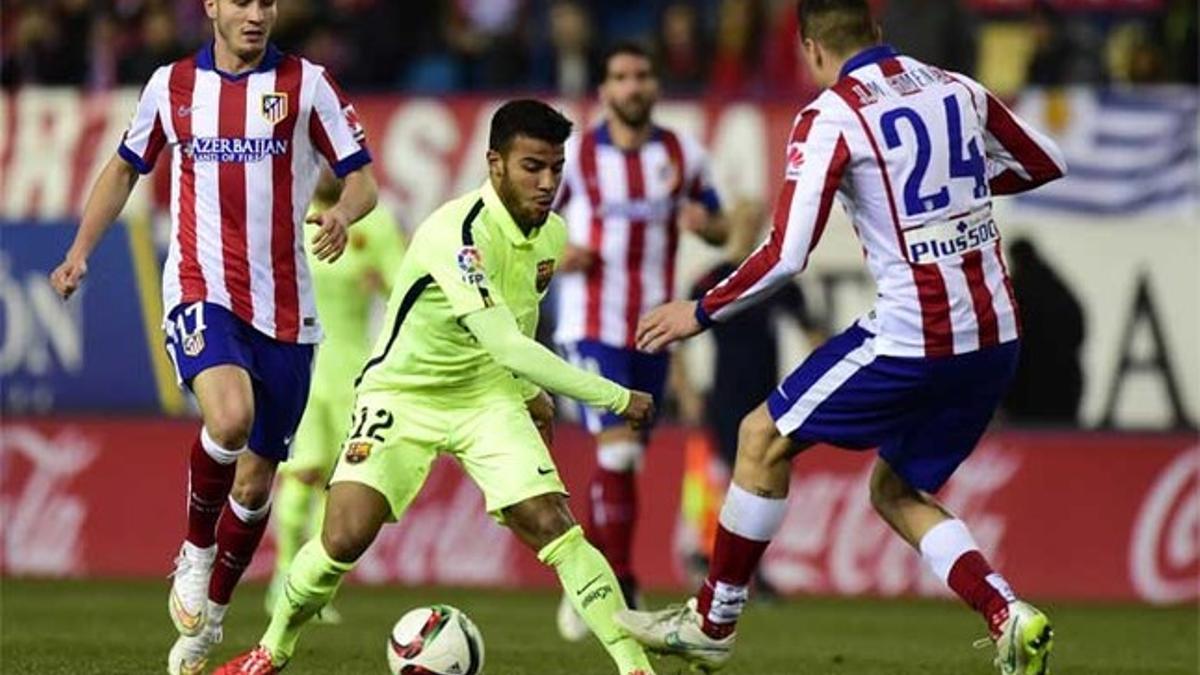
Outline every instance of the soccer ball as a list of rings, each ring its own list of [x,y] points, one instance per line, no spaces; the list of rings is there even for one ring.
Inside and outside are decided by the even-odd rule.
[[[484,643],[478,628],[463,612],[449,605],[434,605],[410,610],[392,627],[386,654],[392,675],[480,675],[484,662]]]

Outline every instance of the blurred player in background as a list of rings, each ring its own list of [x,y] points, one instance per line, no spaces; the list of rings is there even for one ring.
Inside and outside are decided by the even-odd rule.
[[[354,396],[354,376],[369,356],[373,335],[370,325],[374,298],[390,294],[392,275],[398,270],[406,245],[397,224],[385,207],[375,208],[351,229],[344,255],[335,265],[320,265],[311,246],[308,250],[317,308],[326,336],[317,352],[308,401],[294,440],[291,457],[282,467],[274,503],[276,558],[275,571],[265,600],[269,614],[295,552],[311,535],[319,531],[324,510],[325,486],[340,444],[347,434]],[[322,170],[309,212],[315,214],[330,209],[339,199],[344,183],[327,170]],[[340,618],[332,606],[325,607],[317,618],[335,624]]]
[[[598,92],[606,110],[605,120],[568,146],[563,190],[557,209],[568,222],[569,241],[559,288],[555,340],[574,363],[630,387],[661,397],[670,357],[640,353],[635,348],[635,330],[639,315],[674,297],[675,258],[681,229],[693,233],[713,244],[723,243],[727,233],[717,194],[711,184],[706,153],[696,141],[654,123],[652,113],[660,89],[650,53],[635,44],[625,43],[612,48],[603,60],[605,72]],[[647,430],[633,431],[617,415],[595,409],[584,409],[585,424],[597,440],[597,468],[591,482],[589,534],[614,567],[627,603],[637,604],[637,583],[631,563],[633,528],[637,513],[636,474],[647,442]],[[565,597],[558,612],[558,626],[565,639],[582,639],[588,632]]]
[[[546,443],[555,410],[547,390],[605,408],[637,427],[648,424],[654,411],[651,397],[566,363],[533,339],[543,298],[562,254],[567,234],[562,220],[550,210],[560,184],[570,121],[541,101],[517,100],[505,104],[493,115],[488,152],[489,178],[481,188],[444,204],[418,228],[397,275],[389,308],[390,322],[358,378],[353,426],[332,476],[322,533],[302,547],[291,566],[267,630],[257,647],[220,668],[217,675],[268,675],[279,672],[293,656],[301,629],[328,602],[345,576],[376,537],[383,523],[401,518],[421,488],[439,452],[451,453],[483,492],[487,510],[557,572],[562,585],[623,675],[653,675],[642,646],[618,629],[612,616],[625,607],[614,573],[602,555],[588,543],[569,511],[564,488]]]
[[[186,537],[177,560],[167,608],[179,635],[168,657],[169,673],[200,673],[212,645],[220,641],[228,603],[267,526],[275,465],[284,460],[307,398],[314,345],[322,338],[303,244],[305,215],[322,158],[346,184],[338,202],[307,220],[319,226],[312,245],[316,260],[332,262],[342,255],[349,225],[375,207],[377,188],[367,166],[371,160],[353,109],[321,67],[278,50],[268,40],[278,12],[274,0],[206,0],[205,9],[213,24],[214,40],[194,55],[158,69],[145,86],[129,129],[92,189],[76,239],[50,281],[64,298],[76,290],[87,272],[87,258],[122,209],[139,175],[150,173],[163,147],[172,145],[172,237],[163,275],[166,345],[180,380],[197,396],[204,426],[191,448]]]
[[[1053,633],[1046,615],[1016,597],[1003,577],[992,569],[964,524],[932,497],[976,445],[1011,379],[1017,362],[1019,325],[992,209],[992,196],[1026,191],[1064,175],[1065,165],[1057,146],[1016,117],[979,83],[903,56],[883,43],[865,0],[806,0],[798,6],[804,54],[816,81],[829,88],[797,116],[787,150],[786,174],[770,238],[733,273],[697,302],[674,302],[652,312],[639,324],[638,346],[656,352],[760,302],[804,268],[838,195],[850,212],[879,292],[875,309],[815,352],[742,422],[734,480],[722,510],[710,573],[698,596],[683,607],[656,613],[624,612],[617,618],[627,630],[654,649],[680,654],[706,668],[720,667],[730,656],[751,576],[784,517],[793,456],[819,441],[851,449],[880,448],[870,483],[872,505],[897,533],[920,552],[931,571],[983,617],[999,652],[995,663],[1003,674],[1047,673]]]

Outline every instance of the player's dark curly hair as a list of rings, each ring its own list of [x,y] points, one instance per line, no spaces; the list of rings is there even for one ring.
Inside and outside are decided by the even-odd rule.
[[[518,99],[506,102],[494,114],[491,121],[489,141],[489,149],[503,153],[508,149],[515,137],[521,135],[555,144],[563,144],[569,136],[572,128],[572,122],[559,112],[542,101],[531,99]]]
[[[840,53],[848,53],[864,46],[876,43],[879,39],[878,28],[872,17],[870,8],[866,0],[798,0],[797,7],[801,35],[804,40],[811,39],[821,43],[827,48]]]

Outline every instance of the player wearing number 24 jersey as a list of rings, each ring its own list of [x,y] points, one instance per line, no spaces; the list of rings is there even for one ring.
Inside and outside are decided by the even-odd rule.
[[[992,569],[965,526],[932,496],[976,446],[1017,365],[1019,326],[992,209],[992,196],[1026,191],[1063,175],[1066,168],[1057,146],[1014,115],[988,91],[971,79],[904,56],[882,42],[865,0],[804,0],[798,7],[805,57],[816,79],[829,87],[797,116],[786,149],[786,171],[769,240],[697,303],[672,303],[652,311],[639,323],[638,346],[654,352],[760,301],[803,270],[824,229],[835,199],[847,209],[878,288],[874,310],[814,352],[742,423],[734,479],[722,510],[709,576],[695,599],[685,606],[656,613],[623,612],[617,620],[650,648],[678,653],[710,669],[729,659],[752,573],[784,518],[791,457],[819,442],[854,450],[879,449],[870,484],[872,505],[890,526],[920,552],[932,571],[984,618],[998,650],[996,664],[1004,675],[1047,674],[1052,633],[1047,616],[1017,598],[1004,578]]]

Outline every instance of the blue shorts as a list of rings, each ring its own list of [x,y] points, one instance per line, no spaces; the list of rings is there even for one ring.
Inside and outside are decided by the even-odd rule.
[[[821,442],[853,450],[879,448],[879,455],[913,487],[930,492],[938,490],[973,450],[1008,387],[1017,365],[1019,344],[1015,341],[970,353],[938,359],[893,357],[874,354],[874,335],[856,325],[815,350],[768,398],[767,406],[780,432],[799,442]]]
[[[598,374],[625,387],[645,392],[653,396],[657,405],[660,401],[664,390],[670,357],[666,354],[650,354],[633,349],[614,347],[594,340],[583,340],[562,346],[569,361],[582,369]],[[581,414],[589,431],[594,434],[611,427],[625,425],[625,419],[608,411],[581,406]]]
[[[175,367],[179,382],[191,388],[193,379],[204,370],[220,365],[235,365],[247,371],[252,381],[255,411],[248,447],[258,455],[278,462],[288,459],[291,442],[303,414],[309,391],[314,351],[314,345],[280,342],[256,330],[221,305],[199,302],[172,308],[166,323],[166,350]]]

